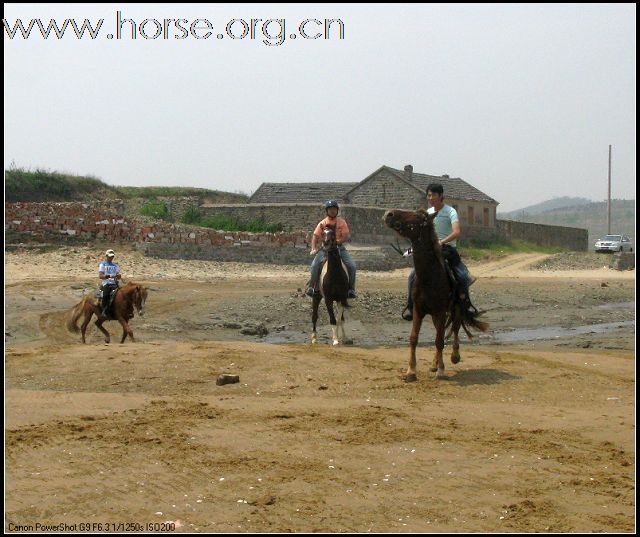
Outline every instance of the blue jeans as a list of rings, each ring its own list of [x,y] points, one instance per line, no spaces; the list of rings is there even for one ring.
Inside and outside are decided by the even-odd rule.
[[[356,267],[354,262],[351,256],[344,246],[345,245],[339,245],[338,249],[342,261],[345,265],[348,272],[350,289],[355,291]],[[311,279],[310,286],[315,289],[319,289],[319,281],[322,264],[326,258],[326,252],[322,249],[320,249],[314,258],[311,265]]]

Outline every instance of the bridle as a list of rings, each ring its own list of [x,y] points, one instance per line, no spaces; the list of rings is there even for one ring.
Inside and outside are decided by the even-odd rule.
[[[413,236],[418,231],[418,236],[416,239],[410,238],[411,242],[422,242],[423,240],[425,228],[429,225],[427,216],[423,219],[420,223],[411,222],[413,223],[404,223],[399,221],[395,221],[392,227],[398,232],[404,232],[400,233],[407,238],[409,234]]]
[[[134,306],[140,316],[144,316],[144,311],[145,301],[142,288],[138,286],[134,293],[134,301],[133,299]]]

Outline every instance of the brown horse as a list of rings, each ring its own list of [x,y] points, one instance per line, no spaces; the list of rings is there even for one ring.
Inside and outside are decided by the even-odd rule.
[[[453,333],[454,338],[451,362],[455,364],[460,361],[458,332],[461,326],[471,339],[470,327],[485,332],[489,325],[476,319],[479,314],[464,314],[456,294],[453,289],[447,274],[441,248],[435,232],[433,221],[437,213],[429,214],[422,208],[417,211],[388,210],[383,216],[383,220],[387,226],[393,229],[401,236],[411,240],[416,274],[416,280],[413,289],[413,321],[410,342],[411,351],[409,365],[405,378],[408,383],[416,380],[416,350],[420,329],[425,315],[431,315],[436,331],[436,352],[431,370],[436,372],[436,378],[445,378],[443,357],[443,352],[446,326],[451,326],[447,338]]]
[[[116,290],[112,306],[113,318],[123,326],[122,344],[128,335],[135,342],[133,333],[127,322],[134,317],[134,307],[140,316],[144,316],[144,308],[147,297],[147,289],[141,285],[134,282],[130,282]],[[84,319],[81,326],[82,342],[86,343],[85,336],[87,327],[93,315],[97,317],[95,324],[105,336],[105,342],[110,343],[110,334],[102,325],[108,319],[102,315],[101,309],[95,298],[87,295],[74,307],[67,323],[67,329],[76,334],[79,330],[77,324],[80,317],[84,314]]]
[[[337,345],[346,338],[344,326],[345,320],[344,311],[349,305],[347,301],[349,286],[349,279],[348,272],[342,261],[337,245],[334,225],[327,225],[324,231],[322,247],[326,253],[326,263],[323,268],[320,277],[320,287],[321,295],[313,297],[312,308],[312,320],[313,328],[311,344],[317,344],[316,324],[318,317],[318,309],[320,301],[324,298],[332,327],[333,345]],[[333,305],[335,301],[337,309],[337,316],[335,315]]]

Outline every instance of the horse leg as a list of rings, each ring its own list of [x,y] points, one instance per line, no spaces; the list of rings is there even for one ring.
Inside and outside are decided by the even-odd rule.
[[[451,363],[456,364],[460,362],[461,358],[459,350],[459,330],[461,326],[461,315],[459,307],[456,306],[453,316],[454,315],[452,322],[453,346],[451,357]]]
[[[336,317],[334,311],[333,304],[333,300],[327,300],[325,297],[325,302],[329,314],[330,322],[332,329],[333,346],[340,344],[337,337],[337,324]]]
[[[444,370],[443,354],[444,344],[444,339],[446,320],[446,313],[439,313],[432,316],[435,328],[436,328],[436,340],[435,338],[436,354],[434,360],[434,366],[436,366],[436,379],[446,378]]]
[[[81,326],[81,330],[82,340],[83,343],[86,343],[86,333],[87,327],[90,321],[93,314],[94,313],[90,310],[87,314],[85,311],[85,314],[83,322]]]
[[[123,328],[123,333],[120,344],[124,343],[125,340],[127,336],[127,334],[134,343],[134,338],[133,333],[128,324],[126,320],[121,318],[119,321]]]
[[[106,319],[101,319],[99,315],[96,320],[95,323],[96,327],[105,335],[105,343],[110,343],[110,335],[108,331],[102,326],[105,320]]]
[[[341,325],[342,337],[342,341],[344,342],[346,338],[345,327],[346,321],[345,314],[346,310],[343,306],[342,309],[341,317],[342,321]]]
[[[313,328],[311,340],[311,344],[317,344],[317,337],[316,328],[318,316],[318,309],[321,298],[320,296],[314,296],[312,303],[312,320]]]
[[[405,378],[405,382],[413,382],[417,380],[416,373],[416,346],[417,348],[419,334],[423,320],[423,316],[418,313],[417,308],[414,303],[414,306],[412,328],[410,338],[410,357],[409,366]]]
[[[345,309],[340,302],[336,302],[337,315],[336,316],[337,323],[336,334],[337,338],[340,343],[344,343],[345,336],[344,323],[344,311]]]

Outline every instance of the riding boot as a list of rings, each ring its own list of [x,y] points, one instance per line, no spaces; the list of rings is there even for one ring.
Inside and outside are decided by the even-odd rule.
[[[318,296],[320,293],[319,289],[317,289],[315,285],[310,281],[307,289],[305,293],[307,297],[308,296],[312,298]]]
[[[408,298],[406,308],[402,311],[401,315],[404,320],[408,321],[412,321],[413,319],[413,298],[411,294],[412,293],[410,293]]]
[[[477,309],[471,302],[469,294],[468,288],[461,288],[460,290],[459,297],[462,310],[464,316],[475,316],[479,313]]]

